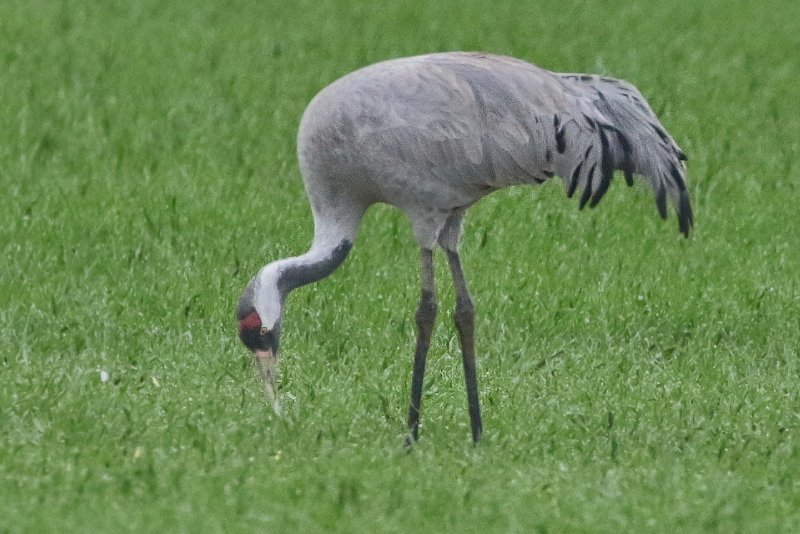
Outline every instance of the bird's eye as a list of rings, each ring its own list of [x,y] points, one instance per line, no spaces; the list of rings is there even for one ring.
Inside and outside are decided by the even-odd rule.
[[[262,336],[266,336],[269,332],[268,328],[264,326],[263,325],[260,329],[260,335]]]

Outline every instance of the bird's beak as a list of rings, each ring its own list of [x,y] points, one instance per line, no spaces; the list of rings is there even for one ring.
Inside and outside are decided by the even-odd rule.
[[[277,353],[272,347],[265,350],[255,350],[253,353],[259,368],[265,387],[268,399],[271,404],[276,415],[280,415],[281,411],[280,403],[278,397],[276,381],[278,372]]]

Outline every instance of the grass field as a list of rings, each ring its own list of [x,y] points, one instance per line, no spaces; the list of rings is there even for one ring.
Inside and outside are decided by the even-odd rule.
[[[790,531],[800,523],[800,191],[798,187],[800,148],[800,5],[796,2],[570,2],[456,1],[395,3],[210,1],[64,2],[8,0],[0,9],[0,532],[183,532],[290,531],[483,532]],[[306,251],[313,229],[294,154],[295,129],[305,105],[318,90],[346,72],[380,59],[441,50],[482,50],[517,56],[553,70],[594,72],[629,79],[640,88],[689,157],[689,177],[697,228],[690,241],[680,238],[675,218],[661,222],[647,190],[615,183],[598,209],[580,213],[558,183],[506,190],[485,199],[470,212],[462,252],[477,308],[478,361],[486,432],[480,446],[472,448],[446,263],[437,256],[441,312],[429,358],[419,446],[407,455],[402,448],[409,387],[418,283],[417,252],[407,220],[387,206],[371,209],[352,254],[332,278],[291,294],[281,343],[285,418],[272,416],[250,358],[237,339],[233,310],[247,280],[268,260]]]

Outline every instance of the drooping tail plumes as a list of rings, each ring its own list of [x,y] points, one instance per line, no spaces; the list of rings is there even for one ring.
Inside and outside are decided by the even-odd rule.
[[[693,224],[693,216],[685,181],[685,155],[661,124],[639,91],[629,83],[611,78],[579,74],[558,74],[566,91],[576,102],[580,115],[554,116],[553,125],[558,152],[563,156],[557,160],[559,174],[563,177],[568,196],[572,197],[577,190],[581,188],[580,208],[588,203],[592,208],[599,202],[607,190],[615,170],[622,171],[628,184],[632,186],[634,174],[646,177],[654,193],[657,207],[661,217],[666,219],[668,198],[675,207],[681,232],[687,237]],[[566,137],[571,140],[570,146],[565,147],[557,141]]]

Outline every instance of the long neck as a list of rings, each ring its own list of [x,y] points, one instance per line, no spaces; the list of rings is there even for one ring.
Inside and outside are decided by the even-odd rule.
[[[332,219],[315,218],[315,236],[310,248],[305,254],[275,261],[264,267],[254,281],[255,307],[264,324],[271,325],[279,320],[283,303],[290,292],[299,287],[322,279],[330,275],[346,258],[357,235],[363,211],[350,213],[345,216]]]
[[[299,287],[322,279],[328,276],[344,261],[352,246],[352,242],[343,238],[337,243],[315,243],[308,252],[300,256],[284,259],[277,262],[277,274],[276,285],[282,302],[289,292]]]
[[[364,210],[353,206],[348,210],[326,210],[321,214],[312,203],[314,214],[314,238],[310,249],[304,255],[277,261],[277,288],[283,301],[289,292],[299,287],[325,278],[338,268],[347,256],[357,235]]]

